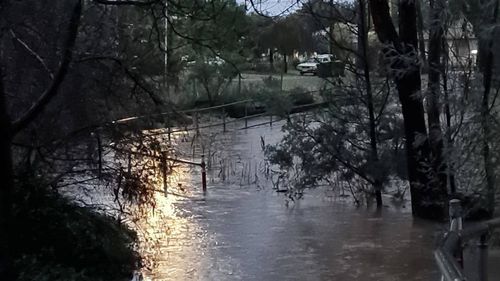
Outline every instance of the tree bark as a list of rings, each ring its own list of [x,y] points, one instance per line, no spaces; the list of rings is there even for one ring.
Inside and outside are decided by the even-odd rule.
[[[490,109],[489,109],[491,86],[493,73],[494,55],[492,50],[494,37],[493,36],[495,28],[492,33],[488,38],[486,42],[484,42],[485,47],[479,49],[480,52],[479,57],[485,58],[482,65],[483,77],[483,83],[484,89],[482,97],[481,110],[481,122],[483,134],[482,143],[482,150],[484,167],[486,182],[487,210],[490,216],[492,216],[495,208],[495,180],[493,166],[490,151],[490,138],[491,134],[490,119]],[[493,17],[491,21],[492,26],[497,22],[499,5],[499,0],[496,0],[494,7]]]
[[[329,40],[329,54],[334,54],[335,45],[334,36],[334,24],[335,20],[334,13],[334,2],[333,0],[329,0],[329,30],[328,34]]]
[[[358,0],[359,11],[358,34],[358,49],[359,53],[358,55],[361,59],[359,60],[362,64],[363,73],[365,81],[367,105],[369,117],[369,133],[370,137],[371,159],[374,167],[377,167],[379,162],[376,132],[376,122],[374,112],[373,96],[372,92],[371,81],[367,51],[367,44],[368,32],[366,22],[366,5],[365,0]],[[377,208],[381,208],[383,204],[382,197],[382,182],[378,173],[374,175],[374,183],[376,202]]]
[[[10,119],[8,115],[5,94],[3,86],[2,66],[0,64],[0,177],[2,184],[0,184],[0,279],[9,281],[14,279],[12,270],[10,244],[10,225],[12,210],[12,194],[14,179],[11,145],[12,136]]]
[[[395,82],[402,108],[405,130],[408,173],[410,185],[412,208],[413,214],[420,217],[432,219],[442,219],[445,214],[444,202],[441,201],[441,194],[435,194],[429,186],[430,180],[426,165],[428,161],[429,147],[422,98],[420,94],[421,86],[420,70],[418,64],[416,12],[416,6],[415,1],[401,1],[399,8],[399,36],[392,21],[387,0],[370,0],[370,7],[375,30],[379,39],[385,46],[383,51],[386,59],[391,62],[391,69],[394,73],[393,78]]]
[[[429,54],[428,60],[429,66],[428,73],[428,83],[427,110],[429,134],[430,156],[429,156],[432,166],[434,175],[430,183],[439,195],[444,196],[442,200],[446,200],[447,178],[446,167],[443,155],[443,140],[440,119],[439,98],[441,90],[440,84],[441,70],[441,61],[443,34],[443,27],[442,29],[443,20],[441,16],[444,13],[445,5],[442,0],[430,0],[430,8],[431,12],[430,17]]]
[[[270,71],[273,72],[274,72],[274,53],[273,48],[270,48],[269,51],[269,61]]]
[[[444,35],[442,38],[442,47],[443,53],[442,60],[442,72],[443,86],[444,100],[445,106],[444,106],[446,122],[446,147],[450,152],[453,146],[451,122],[451,114],[448,84],[447,66],[448,64],[448,49]],[[449,156],[446,165],[446,171],[447,169],[449,188],[450,194],[455,194],[456,192],[455,174],[452,167],[455,166]],[[446,34],[446,31],[443,33]]]
[[[424,31],[423,18],[420,0],[416,0],[417,8],[418,31],[419,49],[420,57],[422,64],[423,69],[426,71],[428,67],[427,62],[425,50],[425,44],[423,32]]]
[[[16,279],[14,275],[12,260],[10,238],[12,233],[10,224],[12,213],[12,193],[14,181],[14,176],[12,156],[11,145],[12,141],[11,122],[7,108],[6,95],[4,85],[3,65],[1,64],[1,60],[4,56],[3,47],[0,41],[0,182],[1,180],[0,189],[0,280],[12,281]],[[4,15],[6,8],[0,4],[0,17],[5,19]],[[3,20],[0,24],[4,25]],[[8,5],[7,2],[2,4]]]
[[[14,177],[15,178],[12,150],[12,141],[16,133],[30,125],[43,111],[47,104],[56,96],[69,68],[69,63],[71,62],[73,49],[78,32],[82,9],[82,2],[78,0],[73,10],[68,28],[68,36],[62,50],[62,59],[58,70],[52,82],[48,88],[23,116],[15,122],[11,121],[8,113],[6,97],[2,72],[2,66],[0,63],[0,179],[2,183],[0,186],[0,280],[12,281],[16,279],[12,261],[12,254],[13,250],[11,242],[11,238],[14,233],[11,227],[13,208]]]
[[[73,51],[78,32],[82,10],[82,0],[78,0],[73,10],[68,27],[68,34],[62,50],[63,50],[62,59],[59,68],[50,85],[47,89],[22,117],[12,123],[12,130],[14,134],[27,127],[44,109],[49,102],[57,95],[61,85],[65,78],[69,69],[69,65],[72,59]]]

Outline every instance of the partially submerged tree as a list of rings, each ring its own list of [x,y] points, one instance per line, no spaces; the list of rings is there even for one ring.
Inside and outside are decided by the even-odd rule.
[[[318,27],[323,25],[323,33],[328,34],[331,21],[336,22],[336,31],[330,39],[335,48],[343,51],[349,79],[334,79],[329,81],[333,87],[323,92],[323,99],[328,103],[328,107],[303,118],[292,118],[285,128],[287,133],[283,143],[275,147],[269,147],[267,152],[271,162],[277,164],[288,173],[290,189],[301,194],[303,187],[310,187],[327,182],[334,186],[345,184],[360,204],[358,192],[367,194],[370,200],[374,194],[378,208],[382,207],[382,191],[384,185],[390,185],[393,178],[405,178],[407,173],[402,173],[397,165],[391,165],[387,163],[400,163],[403,158],[400,152],[401,138],[397,126],[401,123],[394,111],[396,106],[387,111],[387,106],[393,102],[390,96],[391,90],[387,80],[379,77],[372,79],[369,45],[367,7],[365,2],[361,1],[352,7],[342,6],[342,13],[335,13],[336,18],[327,20],[327,15],[320,13],[316,14],[314,8],[305,6],[301,11],[313,20]],[[342,26],[347,34],[339,32]],[[280,174],[282,180],[286,174]],[[335,83],[341,83],[339,88]]]
[[[425,114],[422,99],[421,86],[420,65],[418,52],[417,25],[416,19],[417,9],[416,3],[411,1],[402,1],[399,5],[399,30],[397,31],[392,21],[388,3],[384,0],[371,0],[370,5],[374,27],[379,39],[384,45],[383,54],[389,73],[395,82],[401,104],[404,121],[408,167],[408,172],[411,189],[412,210],[415,215],[426,218],[441,218],[445,216],[447,192],[446,185],[446,176],[442,176],[441,168],[443,164],[442,153],[439,148],[440,127],[436,126],[435,122],[439,115],[439,111],[430,117],[432,128],[431,142],[429,140],[425,118]],[[437,109],[437,105],[433,109]]]

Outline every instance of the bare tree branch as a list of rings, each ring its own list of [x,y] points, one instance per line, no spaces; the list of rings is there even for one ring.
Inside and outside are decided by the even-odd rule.
[[[53,79],[54,79],[54,75],[53,74],[41,56],[32,49],[28,44],[18,37],[12,29],[10,29],[10,33],[13,38],[14,39],[19,43],[37,60],[47,72],[50,78]]]
[[[15,134],[26,127],[43,111],[46,106],[58,93],[61,85],[68,72],[70,63],[73,56],[73,50],[78,33],[82,11],[82,1],[78,0],[74,7],[68,27],[68,33],[66,41],[63,48],[62,60],[59,68],[51,84],[35,103],[27,110],[27,112],[12,124],[12,133]]]
[[[162,105],[163,103],[161,99],[149,88],[147,87],[145,82],[142,81],[142,78],[135,74],[126,67],[125,66],[121,60],[117,58],[108,56],[97,56],[93,57],[89,57],[78,60],[78,62],[96,61],[105,60],[111,61],[117,64],[134,83],[141,89],[149,95],[152,100],[155,104],[156,105]]]
[[[100,4],[109,5],[125,5],[144,6],[149,6],[157,3],[161,3],[161,0],[140,1],[138,1],[140,0],[94,0],[94,2],[96,2]]]

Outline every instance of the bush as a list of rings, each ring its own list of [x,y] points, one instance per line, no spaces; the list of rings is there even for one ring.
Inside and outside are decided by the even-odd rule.
[[[301,105],[310,104],[314,103],[314,97],[312,93],[300,87],[296,87],[290,91],[290,98],[294,106]]]
[[[12,233],[12,244],[15,271],[19,273],[18,280],[66,280],[97,281],[101,280],[112,281],[130,280],[134,271],[140,267],[140,259],[138,253],[133,249],[136,239],[136,234],[114,218],[95,211],[89,208],[76,205],[55,192],[39,187],[41,183],[31,181],[16,189]]]
[[[271,67],[269,63],[270,62],[258,62],[260,63],[255,63],[254,68],[255,72],[260,73],[279,73],[280,65],[275,62],[274,66],[272,69]]]

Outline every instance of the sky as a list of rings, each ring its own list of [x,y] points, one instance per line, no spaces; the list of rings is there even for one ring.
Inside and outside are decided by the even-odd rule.
[[[300,5],[300,1],[294,0],[253,0],[256,9],[263,13],[267,13],[272,16],[287,14],[297,9]],[[246,3],[250,13],[254,10],[251,4],[251,0],[237,0],[237,2],[242,4]]]

